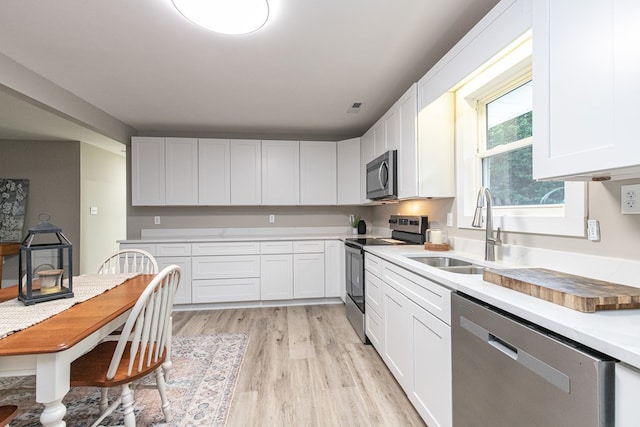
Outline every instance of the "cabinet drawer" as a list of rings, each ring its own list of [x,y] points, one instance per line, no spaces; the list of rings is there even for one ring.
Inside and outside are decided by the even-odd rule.
[[[260,299],[260,278],[243,278],[241,279],[224,279],[194,280],[192,283],[192,303],[214,303],[225,302],[254,301]]]
[[[155,256],[156,254],[156,244],[148,244],[128,243],[123,243],[119,245],[120,250],[133,249],[139,249],[144,250]]]
[[[376,276],[369,274],[365,274],[365,298],[366,308],[365,312],[371,309],[377,312],[378,315],[382,314],[382,291],[383,283],[381,279]]]
[[[192,279],[210,279],[260,277],[260,255],[238,255],[236,256],[214,256],[196,257],[192,258]]]
[[[191,256],[191,244],[185,243],[163,243],[161,244],[156,244],[156,256]]]
[[[383,281],[385,282],[426,310],[450,326],[450,312],[451,290],[434,282],[403,269],[383,260]]]
[[[289,241],[275,241],[271,242],[260,242],[260,254],[289,254],[293,253],[293,242]]]
[[[199,255],[231,255],[260,254],[260,246],[258,242],[210,242],[208,243],[196,243],[192,244],[192,255],[196,256]]]
[[[293,249],[294,253],[324,253],[324,241],[293,241]]]
[[[382,264],[383,260],[375,256],[365,253],[365,270],[370,272],[378,277],[382,277]]]

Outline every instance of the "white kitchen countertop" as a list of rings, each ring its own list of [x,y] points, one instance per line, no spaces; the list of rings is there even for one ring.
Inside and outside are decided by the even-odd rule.
[[[481,257],[466,253],[453,251],[444,252],[426,251],[421,244],[409,246],[367,246],[366,251],[454,290],[462,292],[515,315],[640,369],[640,309],[630,309],[599,311],[594,313],[583,313],[484,281],[481,275],[472,275],[447,272],[410,259],[411,256],[446,256],[458,258],[488,267],[499,268],[525,267],[526,266],[502,262],[485,262]]]

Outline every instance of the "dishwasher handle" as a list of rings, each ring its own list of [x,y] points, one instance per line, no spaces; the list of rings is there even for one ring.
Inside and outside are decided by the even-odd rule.
[[[487,343],[501,352],[514,360],[518,360],[518,348],[509,344],[509,343],[490,333],[487,333]]]
[[[460,326],[469,332],[529,370],[538,375],[564,392],[568,394],[571,389],[571,382],[569,376],[538,358],[517,347],[512,345],[496,336],[483,327],[470,320],[463,316],[460,316]]]

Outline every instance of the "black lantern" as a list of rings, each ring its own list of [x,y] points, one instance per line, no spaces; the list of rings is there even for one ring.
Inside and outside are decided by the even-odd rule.
[[[60,228],[48,222],[50,215],[40,214],[39,218],[40,222],[37,226],[30,228],[27,235],[20,245],[19,258],[19,290],[18,299],[26,305],[30,305],[40,302],[64,298],[73,298],[72,285],[72,246],[70,242],[62,233]],[[66,277],[67,283],[63,282]]]

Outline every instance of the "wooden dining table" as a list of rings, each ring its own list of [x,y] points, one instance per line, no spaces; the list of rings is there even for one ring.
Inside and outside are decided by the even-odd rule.
[[[90,350],[109,334],[125,323],[130,311],[145,288],[156,275],[144,274],[136,276],[113,288],[97,296],[73,306],[39,323],[0,339],[0,376],[36,375],[36,401],[45,405],[40,418],[41,425],[49,427],[61,427],[66,426],[64,419],[66,408],[61,401],[70,389],[70,366],[73,361]],[[17,297],[17,286],[0,289],[0,303]]]

